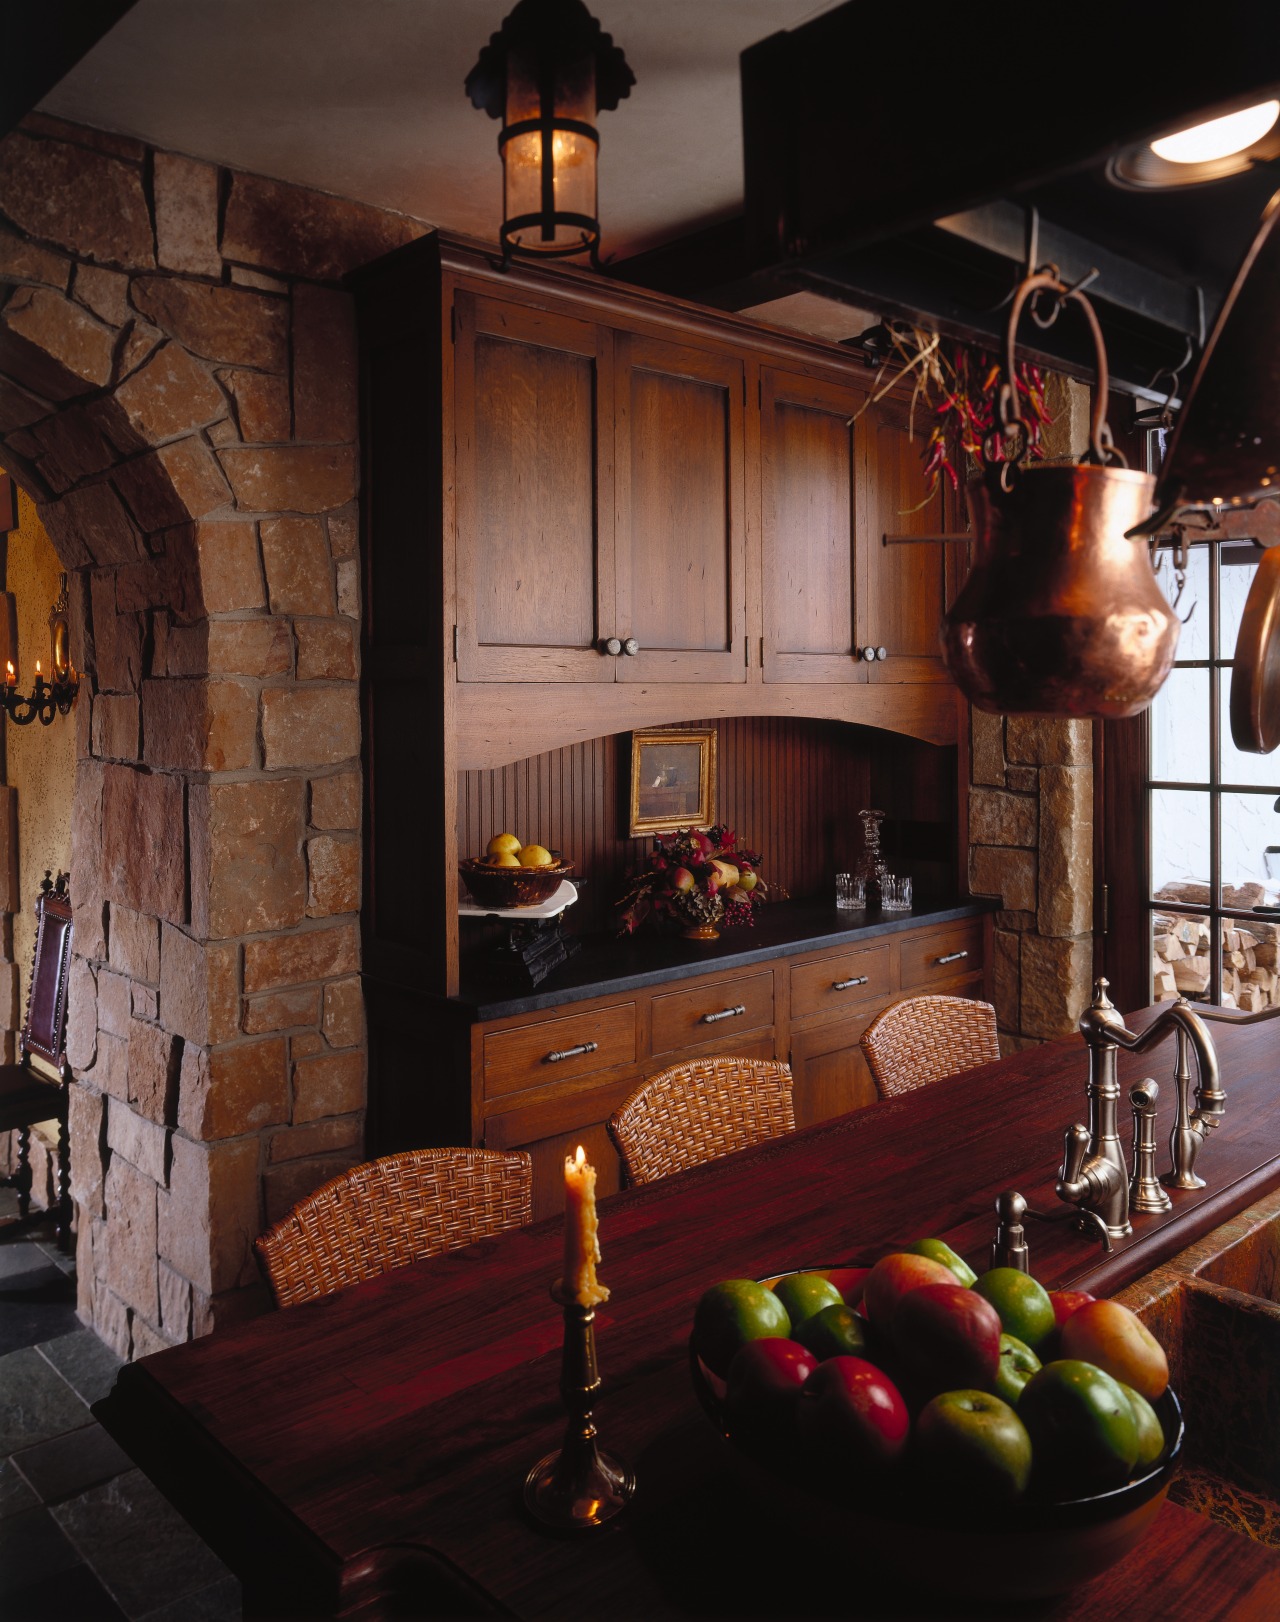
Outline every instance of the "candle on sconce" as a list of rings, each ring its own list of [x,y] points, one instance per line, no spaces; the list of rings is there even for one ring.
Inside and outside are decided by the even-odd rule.
[[[608,1299],[609,1290],[597,1281],[596,1267],[600,1260],[595,1194],[596,1170],[586,1160],[584,1147],[578,1145],[575,1156],[565,1158],[565,1237],[563,1285],[565,1292],[581,1306],[592,1307]]]
[[[11,660],[6,662],[6,685],[11,688],[15,687],[17,682],[17,676],[13,662]]]

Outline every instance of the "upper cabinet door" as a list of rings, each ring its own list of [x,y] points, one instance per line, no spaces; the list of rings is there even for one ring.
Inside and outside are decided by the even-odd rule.
[[[895,398],[879,402],[867,413],[869,462],[866,562],[858,633],[865,644],[886,654],[867,665],[870,680],[882,682],[939,681],[949,680],[942,658],[940,635],[954,568],[956,546],[923,541],[916,544],[885,544],[885,535],[939,535],[955,528],[945,476],[929,498],[922,455],[928,431],[928,406],[917,409],[912,438],[908,403]]]
[[[620,332],[616,337],[615,434],[616,632],[625,650],[615,662],[617,680],[624,682],[745,682],[745,620],[744,367],[739,357]]]
[[[455,305],[455,386],[458,678],[469,681],[613,682],[616,660],[601,649],[613,632],[612,440],[601,428],[611,391],[609,336],[591,323],[459,291]]]
[[[760,377],[763,592],[763,675],[766,682],[866,682],[867,674],[858,643],[858,592],[861,582],[855,565],[862,495],[865,488],[865,419],[856,415],[866,398],[862,392],[843,384],[764,368]]]

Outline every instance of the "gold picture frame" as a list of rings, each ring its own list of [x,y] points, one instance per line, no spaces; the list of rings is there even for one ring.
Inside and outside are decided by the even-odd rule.
[[[631,734],[628,836],[633,838],[690,827],[707,828],[715,822],[717,735],[716,729],[671,729],[636,731]]]

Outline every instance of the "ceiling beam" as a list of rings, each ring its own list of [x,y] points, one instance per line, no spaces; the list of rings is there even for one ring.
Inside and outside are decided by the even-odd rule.
[[[0,84],[0,136],[10,132],[132,7],[137,0],[41,0],[28,0],[23,4],[6,6],[3,45],[9,66]]]

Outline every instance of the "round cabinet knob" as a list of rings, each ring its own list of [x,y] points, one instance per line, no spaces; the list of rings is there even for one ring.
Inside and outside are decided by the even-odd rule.
[[[881,662],[887,658],[887,647],[880,646],[875,649],[875,659]]]
[[[876,658],[876,651],[873,647],[867,646],[862,649],[860,653],[861,659],[865,662],[874,662]]]
[[[621,654],[622,650],[622,644],[620,640],[614,636],[604,641],[602,645],[602,651],[609,656],[617,656]]]
[[[622,646],[623,653],[628,656],[636,656],[640,650],[639,642],[633,637],[625,640]]]

